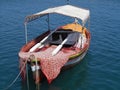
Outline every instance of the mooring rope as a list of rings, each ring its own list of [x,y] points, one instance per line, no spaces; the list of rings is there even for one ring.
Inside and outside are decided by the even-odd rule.
[[[26,66],[27,60],[24,62],[24,64],[21,70],[16,77],[11,83],[12,84],[10,84],[5,88],[2,90],[7,90],[11,87],[13,87],[11,86],[15,83],[22,72],[25,66]]]

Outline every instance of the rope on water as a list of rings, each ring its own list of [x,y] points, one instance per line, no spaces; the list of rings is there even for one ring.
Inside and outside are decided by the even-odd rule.
[[[15,83],[22,72],[25,66],[26,66],[27,60],[24,62],[24,64],[21,70],[13,81],[5,88],[2,90],[7,90],[11,87],[13,87],[11,86]]]

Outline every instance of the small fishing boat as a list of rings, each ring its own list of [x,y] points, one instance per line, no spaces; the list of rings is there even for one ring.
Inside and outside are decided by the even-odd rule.
[[[86,54],[89,47],[90,41],[90,34],[89,29],[86,24],[87,23],[89,24],[90,15],[90,11],[86,9],[85,9],[70,5],[64,5],[62,6],[55,7],[53,8],[49,8],[45,10],[32,15],[26,17],[25,20],[25,31],[26,43],[20,50],[19,54],[20,62],[19,61],[20,66],[20,70],[22,70],[21,75],[23,78],[23,80],[26,76],[26,67],[23,67],[24,64],[30,65],[31,66],[29,57],[32,55],[35,56],[36,59],[31,62],[36,62],[34,64],[39,66],[38,68],[40,72],[41,75],[39,76],[43,75],[46,77],[49,83],[57,77],[62,69],[65,69],[75,65],[81,61],[84,57]],[[46,16],[48,16],[48,30],[34,39],[28,42],[27,37],[27,24],[32,21],[40,18]],[[58,27],[54,30],[50,30],[49,17],[52,14],[59,14],[64,15],[75,19],[74,20],[72,23],[65,24]],[[34,68],[32,67],[32,69],[38,69],[34,67]]]

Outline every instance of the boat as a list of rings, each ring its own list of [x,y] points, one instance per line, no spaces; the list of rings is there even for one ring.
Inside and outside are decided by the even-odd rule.
[[[71,5],[62,5],[64,6],[59,6],[51,8],[49,8],[40,12],[27,16],[26,15],[25,22],[25,30],[26,44],[22,46],[22,47],[19,52],[19,61],[21,73],[22,79],[25,79],[27,74],[25,73],[27,72],[26,67],[23,67],[24,64],[30,66],[31,66],[29,58],[32,55],[36,57],[36,60],[34,61],[36,66],[38,65],[39,66],[40,76],[39,78],[41,79],[41,75],[44,75],[47,79],[50,84],[60,73],[61,71],[69,68],[79,63],[85,56],[87,52],[90,45],[90,34],[89,27],[90,15],[90,11],[87,9],[85,9]],[[39,19],[44,16],[48,16],[48,30],[47,30],[38,36],[34,39],[30,41],[28,41],[27,26],[29,22],[34,21],[37,19]],[[50,30],[49,16],[52,14],[55,14],[67,16],[73,19],[74,19],[74,21],[58,27],[54,27],[56,28],[54,30]],[[87,26],[86,24],[88,24],[88,28]]]

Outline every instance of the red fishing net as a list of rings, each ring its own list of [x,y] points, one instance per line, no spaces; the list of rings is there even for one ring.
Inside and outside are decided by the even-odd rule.
[[[61,69],[68,60],[70,55],[77,53],[74,51],[68,50],[66,51],[62,50],[59,52],[54,56],[52,56],[52,54],[53,50],[57,47],[56,46],[52,46],[50,47],[45,50],[38,53],[37,55],[40,55],[37,57],[40,57],[41,61],[40,60],[41,64],[41,69],[43,73],[44,73],[47,78],[49,83],[51,83],[51,81],[57,77],[60,72]]]
[[[79,52],[79,50],[65,49],[60,50],[56,55],[52,56],[52,52],[54,51],[57,46],[53,45],[52,46],[45,48],[44,49],[39,51],[39,52],[28,53],[24,53],[23,51],[23,53],[19,53],[20,56],[25,58],[30,56],[32,54],[36,55],[34,56],[40,59],[40,64],[41,62],[40,66],[42,71],[46,77],[49,83],[51,83],[51,81],[55,79],[59,74],[61,69],[65,64],[68,60],[70,56]]]

